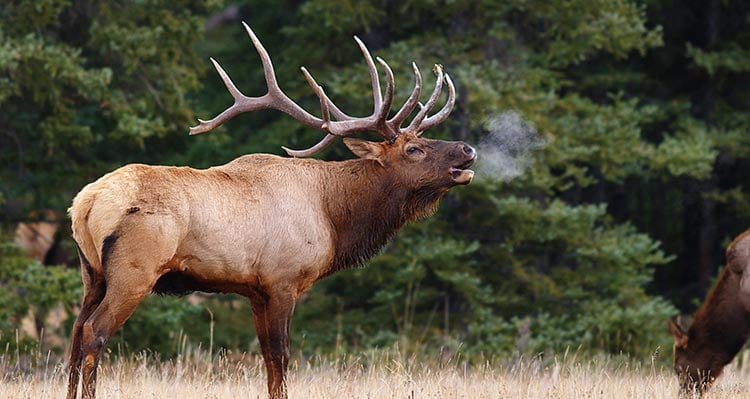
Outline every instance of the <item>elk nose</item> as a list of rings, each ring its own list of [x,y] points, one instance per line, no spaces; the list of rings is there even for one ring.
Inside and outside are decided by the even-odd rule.
[[[472,157],[472,158],[476,156],[476,151],[474,148],[467,144],[463,144],[463,152],[470,157]]]

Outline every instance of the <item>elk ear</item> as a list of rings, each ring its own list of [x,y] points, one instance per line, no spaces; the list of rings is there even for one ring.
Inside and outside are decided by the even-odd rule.
[[[679,316],[676,318],[672,318],[668,320],[668,328],[670,332],[673,336],[675,340],[675,345],[680,348],[686,348],[688,341],[688,334],[680,327],[679,322]]]
[[[381,157],[383,153],[383,147],[378,143],[352,138],[344,138],[343,140],[346,146],[357,156],[364,159],[372,159],[378,161],[382,165],[383,163]]]

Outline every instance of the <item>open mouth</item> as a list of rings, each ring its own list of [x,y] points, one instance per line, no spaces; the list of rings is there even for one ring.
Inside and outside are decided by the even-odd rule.
[[[469,169],[473,164],[476,158],[475,156],[464,163],[453,167],[452,166],[450,170],[453,181],[459,184],[467,184],[471,182],[473,178],[474,172],[473,170]]]
[[[476,157],[473,157],[464,163],[455,167],[455,169],[467,169],[472,166],[476,159]]]

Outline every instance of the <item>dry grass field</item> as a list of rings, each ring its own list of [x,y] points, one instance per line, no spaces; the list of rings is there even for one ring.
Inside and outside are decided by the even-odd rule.
[[[512,362],[487,362],[479,366],[468,366],[459,358],[419,361],[415,357],[405,358],[392,352],[375,352],[341,360],[310,359],[301,364],[299,360],[290,367],[289,392],[291,398],[597,398],[676,398],[677,383],[669,367],[637,364],[613,359],[579,361],[574,359],[543,361],[536,359],[522,359]],[[99,373],[98,398],[228,398],[265,398],[265,374],[262,360],[257,356],[220,356],[212,363],[204,361],[208,356],[189,356],[170,361],[159,362],[141,354],[126,360],[105,357]],[[34,367],[9,361],[7,356],[0,360],[0,398],[60,398],[65,396],[66,371],[62,363],[54,364],[44,356],[36,360]],[[745,353],[729,367],[707,398],[750,398],[750,372]]]

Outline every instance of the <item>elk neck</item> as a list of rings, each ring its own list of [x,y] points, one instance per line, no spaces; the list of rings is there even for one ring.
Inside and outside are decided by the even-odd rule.
[[[717,282],[709,292],[703,305],[696,311],[693,322],[689,330],[689,347],[701,348],[701,352],[710,353],[715,360],[723,366],[729,363],[740,350],[746,341],[750,332],[750,314],[742,304],[739,298],[740,281],[741,275],[735,274],[727,265],[722,272]]]
[[[325,191],[327,210],[335,237],[335,252],[331,266],[323,275],[329,275],[341,270],[361,265],[376,255],[405,224],[428,216],[436,211],[439,201],[448,188],[423,187],[418,189],[410,189],[376,161],[365,159],[358,159],[341,162],[330,162],[328,185]]]

